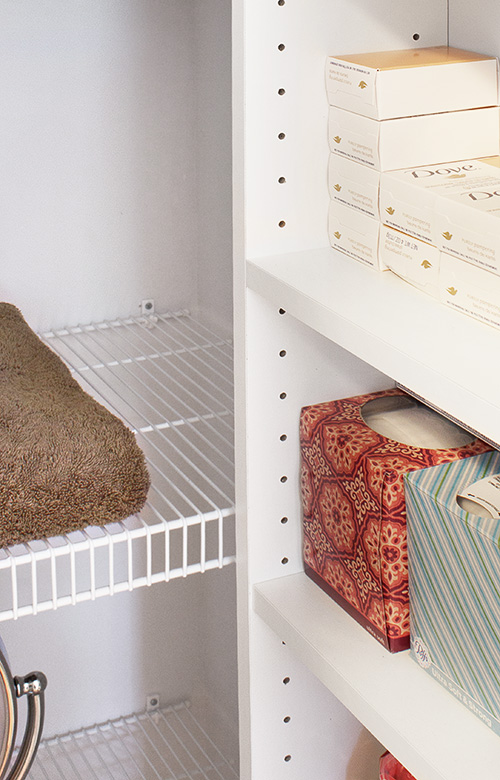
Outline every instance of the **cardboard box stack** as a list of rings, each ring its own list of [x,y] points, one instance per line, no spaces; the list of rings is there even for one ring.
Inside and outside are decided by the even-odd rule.
[[[351,257],[379,270],[390,268],[393,255],[398,259],[394,263],[412,283],[429,292],[434,292],[437,252],[427,249],[427,239],[413,234],[402,237],[384,223],[385,213],[379,200],[384,172],[397,169],[441,165],[443,160],[450,161],[494,156],[500,153],[497,62],[496,58],[442,46],[433,48],[332,57],[327,58],[326,74],[329,109],[328,133],[330,152],[328,183],[331,201],[328,218],[330,245]]]
[[[382,173],[380,188],[380,209],[384,222],[392,228],[432,245],[439,268],[434,268],[433,283],[426,290],[444,303],[491,325],[500,327],[500,215],[500,157],[463,161],[457,163]],[[400,256],[383,254],[387,265],[404,279],[424,289],[411,275],[423,270],[415,263],[406,269]]]

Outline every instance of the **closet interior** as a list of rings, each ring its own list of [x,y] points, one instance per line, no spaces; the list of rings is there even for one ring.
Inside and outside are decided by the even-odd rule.
[[[15,669],[41,668],[48,677],[45,737],[31,775],[37,779],[205,778],[255,780],[376,780],[374,757],[380,745],[390,749],[418,780],[465,780],[496,775],[498,738],[403,655],[391,656],[307,580],[302,566],[298,420],[302,405],[400,385],[492,442],[500,442],[497,383],[490,359],[498,350],[497,333],[341,256],[327,245],[327,121],[324,68],[326,55],[447,44],[499,56],[500,9],[493,0],[482,0],[472,8],[463,0],[232,0],[49,0],[3,0],[0,4],[1,294],[65,361],[84,387],[133,428],[148,458],[153,484],[145,511],[121,523],[18,546],[0,553],[0,633]],[[236,528],[233,486],[232,255],[234,254]]]
[[[31,778],[236,778],[238,774],[235,585],[231,250],[231,17],[229,1],[111,0],[97,3],[25,0],[0,4],[1,94],[1,298],[18,307],[33,330],[63,359],[82,386],[133,429],[146,456],[152,484],[144,510],[125,521],[4,549],[0,555],[0,631],[13,669],[42,668],[48,679],[44,736]]]
[[[418,780],[465,780],[473,775],[495,776],[499,738],[404,653],[390,655],[304,575],[302,561],[298,423],[301,406],[363,394],[399,385],[489,441],[500,442],[497,377],[490,358],[498,349],[498,331],[445,307],[389,274],[377,273],[330,248],[327,235],[328,106],[324,75],[326,56],[447,45],[498,56],[500,10],[492,0],[481,1],[472,8],[462,0],[412,2],[385,0],[312,0],[304,4],[289,0],[253,0],[233,4],[234,112],[235,285],[236,429],[238,523],[237,527],[241,761],[241,778],[311,778],[340,780],[379,777],[369,755],[374,746],[367,732],[399,759]]]

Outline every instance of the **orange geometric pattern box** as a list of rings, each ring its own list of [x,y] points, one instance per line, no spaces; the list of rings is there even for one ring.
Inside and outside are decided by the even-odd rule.
[[[385,391],[304,407],[300,419],[301,465],[301,486],[303,513],[303,555],[306,574],[338,603],[392,653],[409,647],[408,563],[403,475],[407,472],[471,456],[490,449],[484,442],[471,438],[469,443],[449,449],[428,449],[401,443],[378,433],[366,424],[361,411],[368,402],[381,398],[409,397],[397,388]]]

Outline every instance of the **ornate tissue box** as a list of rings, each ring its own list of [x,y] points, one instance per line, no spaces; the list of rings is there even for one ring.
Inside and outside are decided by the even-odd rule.
[[[303,553],[306,574],[313,580],[391,652],[407,649],[410,643],[405,501],[403,479],[406,472],[468,457],[490,449],[485,444],[396,388],[366,395],[304,407],[301,412],[300,429],[301,451],[301,480],[303,511]]]

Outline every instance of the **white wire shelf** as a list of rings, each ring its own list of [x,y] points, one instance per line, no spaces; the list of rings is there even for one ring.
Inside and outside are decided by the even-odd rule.
[[[79,326],[46,333],[43,340],[64,360],[84,389],[132,428],[146,456],[152,484],[144,510],[124,521],[104,526],[97,525],[63,536],[29,542],[0,550],[0,622],[66,606],[228,565],[234,561],[234,488],[232,384],[232,346],[184,312]]]
[[[189,703],[185,702],[168,708],[117,719],[76,732],[42,741],[29,776],[31,780],[237,780],[238,775],[234,767],[217,748],[193,713]]]

